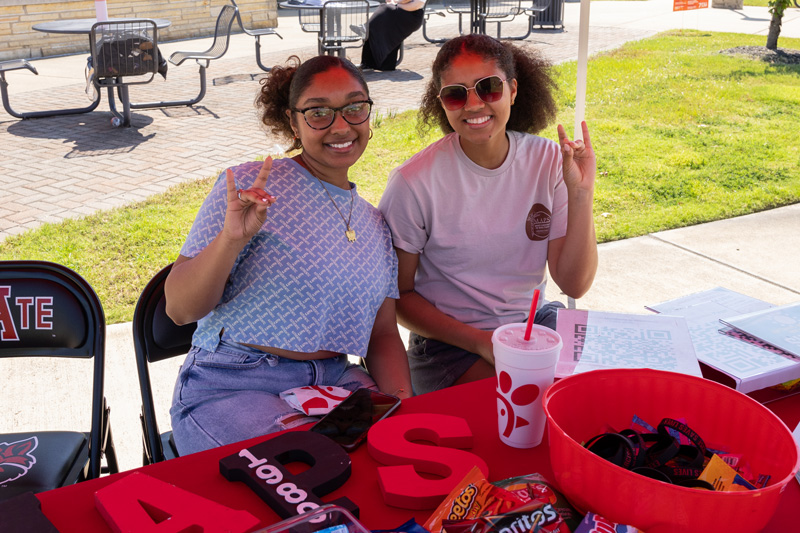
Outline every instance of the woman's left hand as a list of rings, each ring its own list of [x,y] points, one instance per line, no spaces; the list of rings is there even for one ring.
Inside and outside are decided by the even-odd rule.
[[[581,124],[583,140],[569,141],[563,125],[558,125],[558,134],[563,160],[563,177],[568,189],[593,192],[594,188],[596,172],[596,160],[590,138],[587,124],[584,120]]]

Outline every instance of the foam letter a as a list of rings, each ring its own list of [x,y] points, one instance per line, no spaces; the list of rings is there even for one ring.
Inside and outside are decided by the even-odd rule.
[[[246,511],[232,509],[137,471],[97,491],[95,495],[96,506],[103,517],[115,533],[134,531],[138,533],[178,533],[188,531],[202,531],[206,533],[244,533],[260,523],[260,520]]]

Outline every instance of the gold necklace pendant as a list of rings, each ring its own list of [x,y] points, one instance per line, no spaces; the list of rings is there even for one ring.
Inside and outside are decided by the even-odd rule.
[[[326,193],[337,212],[342,219],[346,226],[345,236],[351,243],[356,241],[356,232],[349,226],[352,218],[354,194],[352,187],[350,190],[350,209],[348,218],[346,220],[330,192],[319,177],[313,174],[312,174],[319,182],[323,189]]]

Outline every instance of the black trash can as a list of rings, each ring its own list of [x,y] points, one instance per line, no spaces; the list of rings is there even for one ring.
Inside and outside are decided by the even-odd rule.
[[[564,24],[563,20],[564,16],[564,0],[551,0],[550,6],[543,12],[536,16],[534,23],[534,27],[555,29],[559,28],[564,29]]]

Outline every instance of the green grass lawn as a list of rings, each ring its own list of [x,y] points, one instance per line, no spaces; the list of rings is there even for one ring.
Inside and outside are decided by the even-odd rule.
[[[675,30],[590,59],[586,108],[598,161],[595,219],[600,242],[637,236],[651,232],[740,215],[800,201],[800,146],[796,134],[800,120],[800,66],[773,65],[718,53],[734,46],[766,44],[764,37]],[[196,213],[214,178],[179,185],[147,201],[80,219],[47,225],[0,242],[0,259],[43,259],[65,264],[85,276],[101,297],[109,324],[129,320],[140,291],[155,272],[175,258]],[[374,122],[375,135],[365,155],[351,171],[351,179],[359,184],[360,193],[376,205],[390,170],[435,139],[440,132],[419,138],[413,111],[394,116],[379,116]],[[575,62],[557,65],[559,120],[571,131],[574,118]],[[800,49],[800,39],[780,39],[780,47]],[[541,135],[556,139],[554,124]]]

